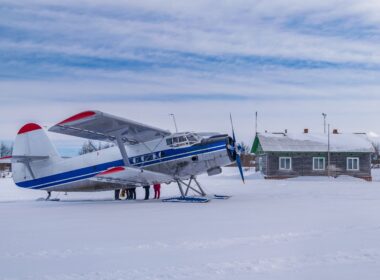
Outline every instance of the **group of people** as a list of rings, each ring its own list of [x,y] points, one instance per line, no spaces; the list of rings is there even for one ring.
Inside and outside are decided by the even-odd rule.
[[[135,200],[136,198],[136,187],[132,187],[134,188],[130,188],[119,190],[115,190],[115,198],[116,200],[120,200],[120,197],[126,197],[127,200]],[[154,199],[159,199],[160,197],[160,193],[161,185],[159,184],[155,184],[153,185],[154,193]],[[149,200],[150,194],[150,185],[145,185],[143,187],[145,191],[145,196],[144,200]]]
[[[132,187],[134,188],[122,189],[121,192],[120,196],[122,197],[125,197],[126,195],[126,199],[129,200],[135,200],[136,198],[136,187]]]
[[[161,185],[159,184],[155,184],[153,185],[154,193],[154,199],[159,199],[160,197],[160,193]],[[143,199],[147,200],[149,199],[150,193],[150,185],[146,185],[142,187],[145,189],[145,198]]]

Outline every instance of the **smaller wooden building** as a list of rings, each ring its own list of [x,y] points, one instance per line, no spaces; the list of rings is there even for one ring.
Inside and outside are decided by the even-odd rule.
[[[360,178],[371,181],[371,156],[374,151],[373,146],[365,134],[343,134],[334,129],[334,134],[330,134],[330,142],[327,134],[310,134],[306,128],[304,133],[295,134],[283,133],[271,133],[257,134],[253,143],[251,151],[256,155],[256,170],[262,172],[266,178],[278,179],[302,176],[334,176],[347,175]]]
[[[0,158],[0,177],[4,177],[7,173],[11,172],[11,156],[5,156]]]

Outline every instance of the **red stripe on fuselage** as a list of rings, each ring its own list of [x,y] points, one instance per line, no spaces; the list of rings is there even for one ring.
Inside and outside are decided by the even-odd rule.
[[[76,121],[81,119],[90,117],[96,114],[95,112],[91,111],[85,111],[68,118],[57,124],[64,124],[70,122]]]
[[[126,169],[123,167],[115,167],[111,168],[107,170],[96,175],[97,176],[102,176],[108,174],[116,173],[117,172],[123,171]]]
[[[36,130],[41,129],[43,128],[37,124],[33,123],[29,123],[25,125],[19,130],[18,134],[21,134]]]

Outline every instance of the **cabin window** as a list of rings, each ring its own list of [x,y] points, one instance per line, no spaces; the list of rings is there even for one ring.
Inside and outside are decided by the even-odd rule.
[[[313,170],[317,170],[322,171],[320,170],[325,170],[325,158],[323,157],[313,157]]]
[[[176,134],[177,136],[166,139],[166,143],[168,146],[175,147],[179,147],[183,146],[190,145],[200,142],[200,140],[198,136],[196,134],[192,133],[185,133],[181,135]]]
[[[279,160],[279,169],[282,170],[291,170],[292,166],[292,161],[291,157],[280,157]]]
[[[188,134],[187,137],[188,141],[192,144],[197,142],[198,141],[196,137],[192,134]]]
[[[153,160],[153,154],[149,154],[144,156],[144,161],[149,161]]]
[[[347,170],[352,171],[358,171],[359,169],[359,158],[355,157],[348,157],[347,160]]]

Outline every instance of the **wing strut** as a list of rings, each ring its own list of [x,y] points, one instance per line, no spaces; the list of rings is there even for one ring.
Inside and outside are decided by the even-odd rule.
[[[118,146],[124,162],[125,167],[126,166],[130,166],[130,164],[127,152],[123,141],[120,135],[116,136],[117,146],[118,144]]]

